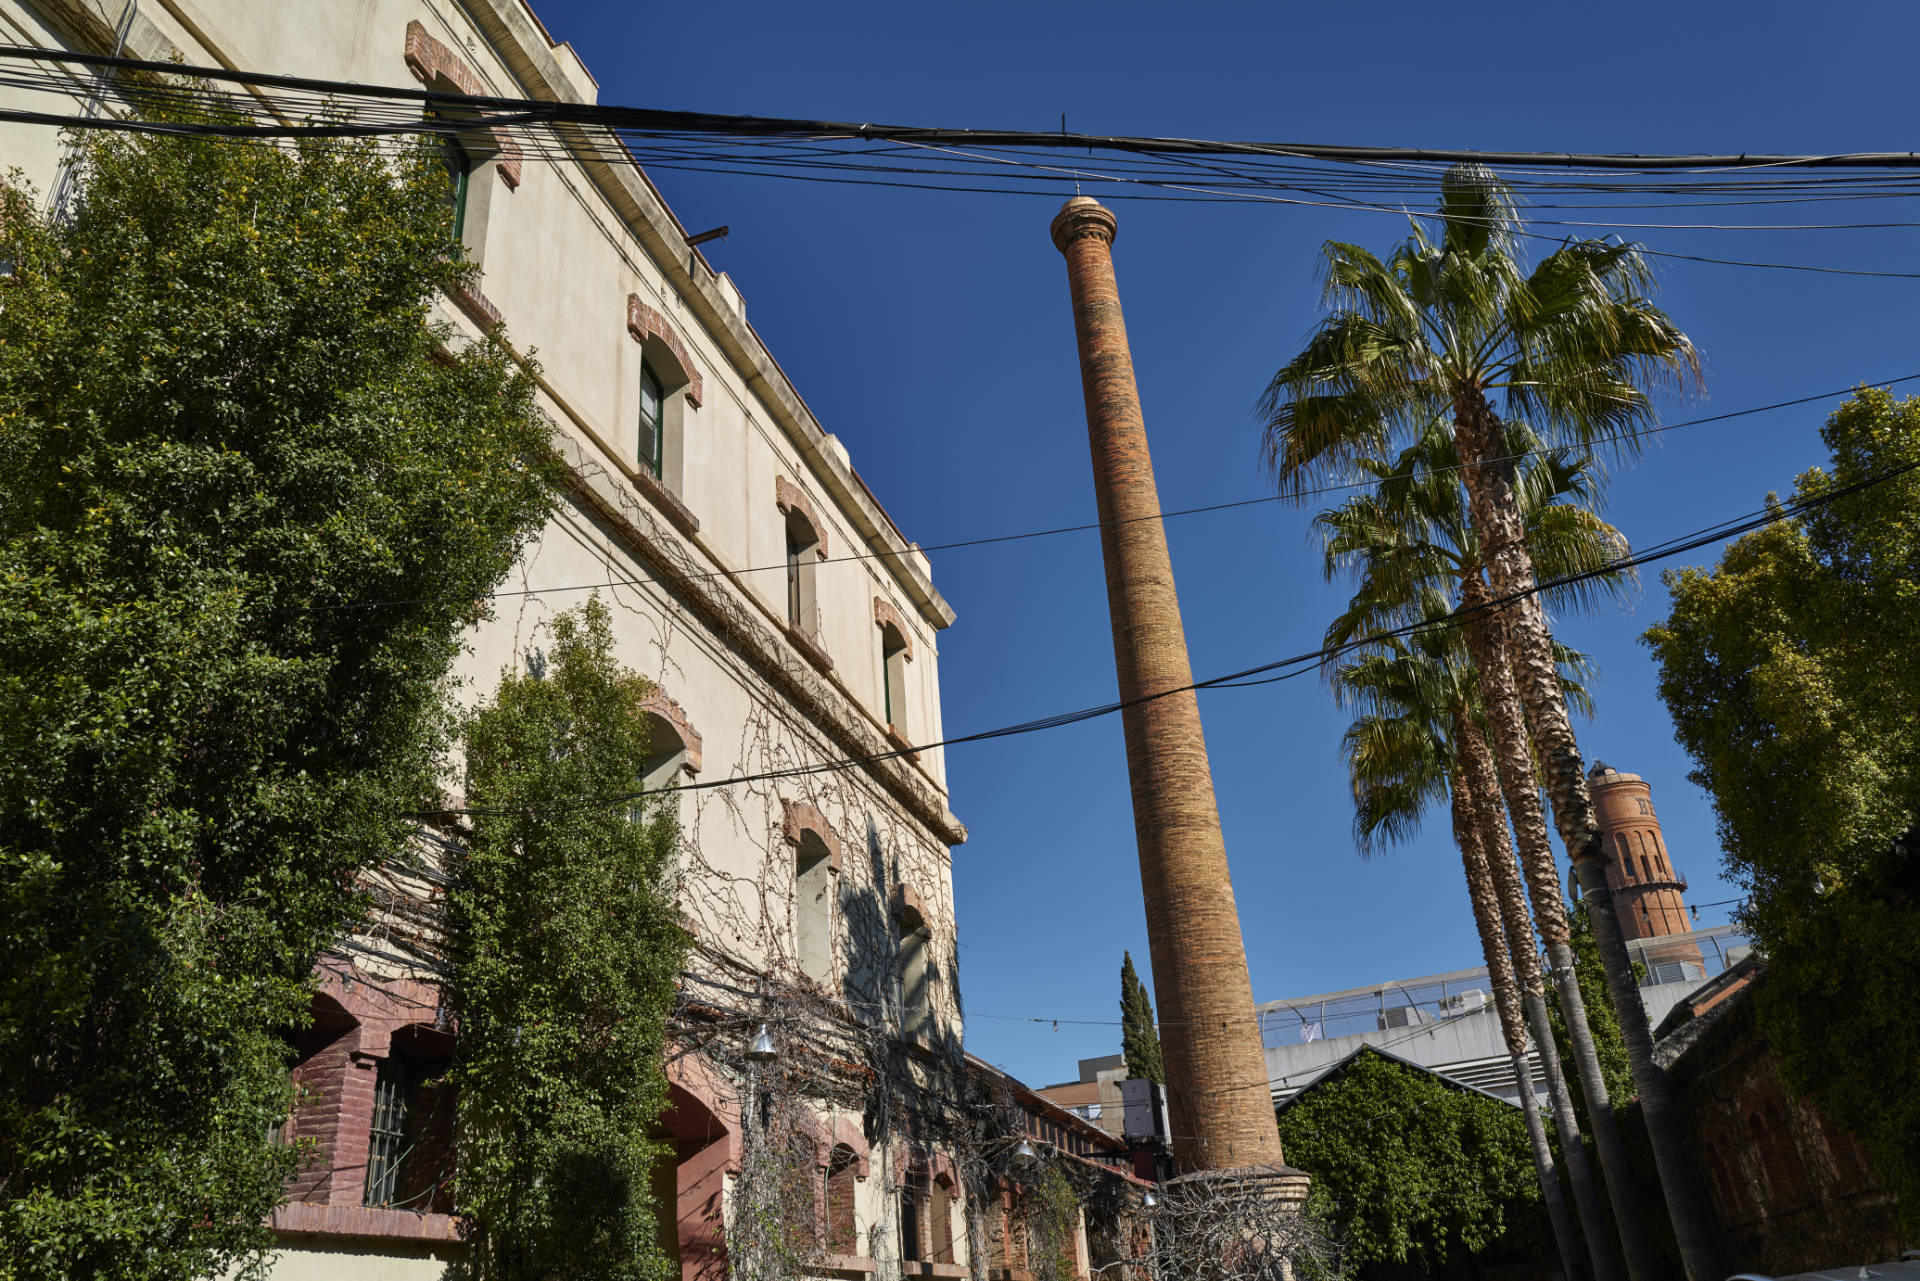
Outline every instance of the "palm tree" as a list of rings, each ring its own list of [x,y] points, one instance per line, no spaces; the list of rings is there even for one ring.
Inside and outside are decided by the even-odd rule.
[[[1486,810],[1471,793],[1459,763],[1462,729],[1471,725],[1472,675],[1453,634],[1435,630],[1377,644],[1361,657],[1341,664],[1332,678],[1338,700],[1361,711],[1341,740],[1355,801],[1354,837],[1363,855],[1412,836],[1426,810],[1444,796],[1449,799],[1454,840],[1459,849],[1503,1035],[1512,1062],[1541,1189],[1564,1268],[1576,1275],[1578,1255],[1572,1226],[1533,1089],[1527,1058],[1527,1034],[1501,903],[1488,866]],[[1570,1106],[1559,1107],[1565,1086],[1551,1093],[1597,1281],[1609,1281],[1616,1275],[1605,1243],[1605,1228]],[[1550,1036],[1541,1049],[1551,1052]]]
[[[1410,766],[1421,758],[1409,748],[1422,742],[1448,767],[1455,803],[1478,808],[1475,836],[1487,872],[1476,873],[1473,853],[1463,844],[1471,888],[1491,876],[1482,893],[1500,900],[1496,921],[1505,922],[1526,1016],[1546,1065],[1550,1093],[1570,1158],[1569,1172],[1600,1276],[1612,1276],[1612,1261],[1603,1251],[1604,1230],[1578,1143],[1579,1129],[1553,1046],[1527,906],[1521,894],[1497,778],[1477,714],[1477,685],[1461,650],[1461,631],[1485,630],[1493,621],[1484,615],[1451,616],[1451,601],[1479,578],[1477,546],[1465,510],[1451,436],[1436,422],[1393,461],[1359,460],[1356,469],[1374,480],[1371,488],[1316,517],[1329,579],[1345,572],[1360,580],[1350,607],[1329,627],[1325,642],[1330,653],[1358,646],[1366,657],[1339,665],[1334,676],[1336,695],[1369,709],[1345,740],[1357,803],[1356,829],[1364,849],[1380,835],[1396,840],[1421,811],[1418,782],[1435,783],[1417,770],[1396,772],[1396,760]],[[1628,595],[1635,576],[1617,565],[1626,544],[1618,532],[1592,512],[1599,482],[1589,460],[1566,450],[1538,450],[1538,441],[1523,424],[1508,427],[1505,451],[1531,460],[1517,475],[1525,535],[1553,577],[1573,580],[1554,589],[1556,603],[1592,604]],[[1516,810],[1521,831],[1545,846],[1537,793],[1529,785]],[[1579,656],[1562,652],[1557,671],[1570,696],[1588,707],[1584,689],[1568,677]],[[1595,1125],[1602,1151],[1619,1148],[1607,1113]],[[1576,1038],[1591,1042],[1583,1010],[1577,1008],[1569,1022]],[[1554,881],[1546,910],[1564,913]],[[1609,1171],[1616,1204],[1631,1201]],[[1409,626],[1420,629],[1403,641],[1391,634]],[[1623,1219],[1625,1233],[1637,1233],[1637,1221]]]
[[[1501,627],[1486,628],[1474,649],[1502,789],[1513,808],[1522,761],[1530,775],[1536,750],[1556,822],[1590,906],[1609,988],[1618,1010],[1670,1214],[1689,1277],[1703,1281],[1719,1274],[1696,1178],[1686,1156],[1607,893],[1603,849],[1565,699],[1557,683],[1550,631],[1534,590],[1534,567],[1523,536],[1515,471],[1494,399],[1559,443],[1630,451],[1653,414],[1646,387],[1657,382],[1690,383],[1700,375],[1692,342],[1648,299],[1652,276],[1639,246],[1608,241],[1568,241],[1525,272],[1516,249],[1521,232],[1511,191],[1483,166],[1455,166],[1443,179],[1437,242],[1418,225],[1384,262],[1359,246],[1330,241],[1323,252],[1329,313],[1303,350],[1274,375],[1261,401],[1266,453],[1282,492],[1293,494],[1425,431],[1434,420],[1450,421],[1487,577],[1472,607],[1500,607]],[[1528,815],[1512,814],[1563,1008],[1578,1002],[1563,911],[1550,911],[1541,892],[1559,876]],[[1628,1266],[1636,1281],[1651,1281],[1651,1258],[1626,1234]],[[1625,1173],[1600,1145],[1618,1215]],[[1576,1054],[1589,1099],[1598,1098],[1598,1063]]]

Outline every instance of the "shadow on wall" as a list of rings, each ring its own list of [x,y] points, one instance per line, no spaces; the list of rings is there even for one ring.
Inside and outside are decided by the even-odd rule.
[[[869,815],[867,823],[868,876],[862,885],[843,884],[840,913],[847,933],[846,968],[843,992],[844,1001],[863,1025],[872,1026],[889,1020],[894,1013],[887,1001],[892,985],[887,981],[894,967],[895,951],[882,887],[891,884],[885,851],[876,822]]]

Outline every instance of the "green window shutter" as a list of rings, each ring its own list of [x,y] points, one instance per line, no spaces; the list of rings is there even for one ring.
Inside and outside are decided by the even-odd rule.
[[[448,174],[448,197],[451,208],[451,241],[457,245],[463,243],[464,219],[469,191],[471,160],[466,151],[456,139],[449,137],[441,140],[441,161]]]

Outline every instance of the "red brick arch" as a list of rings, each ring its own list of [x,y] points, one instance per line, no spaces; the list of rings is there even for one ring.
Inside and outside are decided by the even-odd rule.
[[[883,626],[892,626],[898,633],[902,640],[907,659],[913,660],[913,635],[897,608],[884,598],[876,597],[874,601],[874,613],[876,624]]]
[[[658,311],[641,300],[637,294],[629,294],[626,321],[629,334],[636,341],[644,344],[651,339],[663,345],[677,362],[685,379],[685,397],[690,407],[699,408],[703,402],[703,379],[685,344],[669,321]]]
[[[672,729],[687,754],[686,768],[697,774],[702,766],[702,735],[693,727],[682,706],[656,686],[642,700],[641,709],[656,716]]]
[[[819,810],[809,803],[783,799],[781,803],[783,812],[782,833],[785,842],[798,851],[804,834],[810,832],[816,835],[829,851],[829,866],[836,872],[842,871],[844,862],[842,845]]]
[[[817,553],[820,559],[828,559],[828,534],[826,523],[820,519],[809,496],[785,476],[776,476],[776,505],[783,514],[798,512],[815,533]]]
[[[411,20],[407,26],[405,36],[405,59],[411,74],[431,89],[437,79],[452,85],[458,92],[471,96],[489,96],[489,90],[470,66],[441,42],[430,35],[419,20]],[[489,129],[498,149],[498,173],[511,189],[521,184],[523,149],[502,129]]]

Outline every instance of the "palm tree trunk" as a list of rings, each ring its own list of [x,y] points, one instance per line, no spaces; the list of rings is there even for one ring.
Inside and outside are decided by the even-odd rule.
[[[1527,1037],[1498,898],[1493,886],[1473,798],[1468,792],[1462,771],[1456,768],[1451,780],[1453,832],[1462,857],[1470,899],[1502,1031],[1515,1071],[1515,1080],[1542,1193],[1562,1265],[1569,1277],[1579,1277],[1577,1245],[1571,1218],[1554,1163],[1527,1065]],[[1456,717],[1456,737],[1468,730],[1478,733],[1466,716]]]
[[[1595,1281],[1615,1281],[1618,1273],[1604,1217],[1582,1140],[1582,1132],[1566,1081],[1545,1004],[1544,988],[1530,915],[1500,799],[1496,767],[1485,736],[1477,725],[1468,724],[1457,734],[1459,769],[1468,780],[1488,869],[1521,1003],[1539,1057],[1587,1245]]]
[[[1534,589],[1535,578],[1513,498],[1513,461],[1505,459],[1499,420],[1479,390],[1470,389],[1456,406],[1456,444],[1493,595],[1513,602],[1504,612],[1516,682],[1528,728],[1541,760],[1556,825],[1569,855],[1594,931],[1604,975],[1616,1012],[1677,1244],[1690,1281],[1711,1281],[1721,1275],[1701,1186],[1685,1145],[1666,1075],[1654,1060],[1651,1030],[1614,911],[1606,873],[1607,857],[1552,650],[1552,636]]]
[[[1462,608],[1467,614],[1464,633],[1477,670],[1501,792],[1508,806],[1540,934],[1548,953],[1559,1004],[1565,1020],[1588,1107],[1589,1118],[1630,1277],[1635,1281],[1654,1281],[1657,1275],[1636,1206],[1632,1178],[1620,1140],[1577,980],[1557,869],[1534,771],[1531,744],[1509,664],[1504,630],[1487,610],[1487,587],[1477,571],[1462,581]]]

